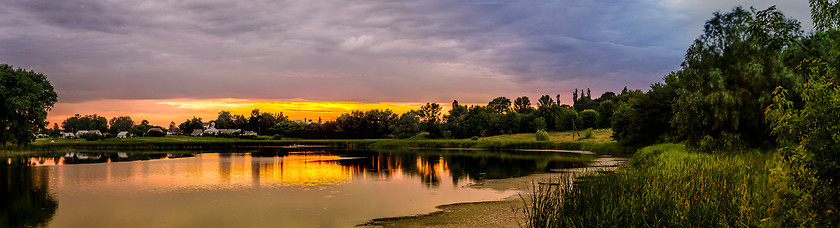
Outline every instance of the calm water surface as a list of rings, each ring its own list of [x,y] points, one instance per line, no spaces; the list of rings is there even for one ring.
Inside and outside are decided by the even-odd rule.
[[[4,157],[0,165],[0,202],[0,227],[37,226],[58,227],[350,227],[374,218],[413,215],[435,211],[435,206],[461,202],[496,200],[511,196],[517,192],[465,187],[483,179],[516,177],[549,170],[584,166],[589,157],[557,153],[419,150],[337,151],[290,151],[262,150],[232,153],[68,153],[31,157],[24,156]]]

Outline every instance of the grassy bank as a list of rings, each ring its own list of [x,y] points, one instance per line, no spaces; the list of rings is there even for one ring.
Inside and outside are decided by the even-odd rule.
[[[787,190],[779,175],[781,159],[773,153],[752,152],[738,155],[714,155],[687,152],[685,146],[674,144],[662,144],[643,148],[632,158],[628,166],[620,171],[582,176],[574,182],[562,181],[557,185],[541,185],[536,188],[525,211],[531,227],[611,227],[624,226],[665,227],[716,227],[720,226],[749,227],[769,225],[780,226],[777,220],[787,211],[781,199]]]
[[[597,153],[620,154],[625,153],[627,150],[618,146],[615,142],[610,139],[611,130],[595,130],[592,138],[582,139],[578,137],[572,138],[572,132],[551,132],[551,140],[547,142],[536,141],[534,134],[518,134],[504,135],[473,139],[322,139],[288,139],[274,140],[263,136],[257,139],[176,136],[118,139],[114,138],[97,141],[88,141],[81,139],[66,140],[62,139],[40,139],[26,147],[7,147],[6,150],[27,151],[48,151],[70,149],[102,150],[107,149],[136,149],[140,150],[151,149],[162,150],[240,148],[278,147],[301,145],[316,145],[347,148],[467,148],[500,150],[523,149],[589,150]]]

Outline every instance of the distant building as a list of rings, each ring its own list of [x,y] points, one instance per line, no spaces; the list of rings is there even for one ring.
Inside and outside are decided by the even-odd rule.
[[[122,131],[117,134],[116,138],[128,138],[129,136],[129,132],[127,131]]]
[[[150,132],[155,131],[163,133],[164,131],[160,128],[150,128],[147,132],[147,133]]]
[[[63,133],[62,131],[61,136],[62,138],[67,139],[72,139],[76,138],[76,135],[73,133]]]
[[[242,132],[242,130],[240,129],[218,129],[219,132],[217,133],[227,135],[232,135],[237,134]]]
[[[201,129],[194,129],[192,133],[191,132],[191,136],[197,137],[201,137],[203,134],[203,130]]]
[[[252,131],[245,131],[243,134],[243,135],[248,136],[257,136],[258,134],[256,132]]]
[[[102,133],[98,130],[78,130],[75,135],[76,137],[80,137],[87,134],[93,134],[102,135]]]

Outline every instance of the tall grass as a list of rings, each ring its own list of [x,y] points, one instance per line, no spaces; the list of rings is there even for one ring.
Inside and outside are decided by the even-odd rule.
[[[780,195],[787,191],[784,184],[773,172],[782,163],[777,155],[754,152],[737,155],[713,155],[687,152],[684,146],[673,144],[660,144],[641,149],[631,160],[628,167],[615,172],[600,173],[592,172],[579,177],[562,179],[555,185],[542,185],[536,187],[526,206],[525,213],[530,227],[615,227],[620,226],[669,227],[752,227],[779,222],[773,219],[784,213],[787,207]]]

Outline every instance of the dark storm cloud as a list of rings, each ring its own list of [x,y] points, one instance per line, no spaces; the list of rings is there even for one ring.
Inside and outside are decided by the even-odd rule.
[[[58,91],[62,103],[101,99],[208,98],[228,97],[272,99],[301,98],[313,100],[390,101],[447,101],[453,99],[480,102],[498,95],[533,95],[547,93],[567,93],[574,88],[591,87],[595,90],[617,90],[626,85],[632,88],[644,88],[678,67],[685,49],[701,31],[703,22],[716,10],[726,11],[735,5],[729,1],[696,3],[680,1],[359,1],[326,0],[322,1],[107,1],[74,0],[70,1],[8,1],[0,6],[0,61],[46,73]],[[807,21],[807,2],[789,7],[800,20]]]

